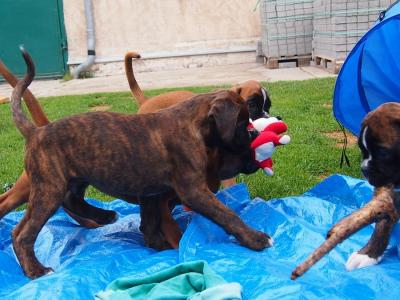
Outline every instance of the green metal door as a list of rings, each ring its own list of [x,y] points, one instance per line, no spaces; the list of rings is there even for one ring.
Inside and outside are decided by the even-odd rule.
[[[0,59],[9,67],[11,71],[18,75],[24,74],[26,68],[21,56],[19,49],[19,45],[24,45],[31,55],[34,61],[36,68],[36,77],[47,78],[61,77],[65,74],[66,70],[67,49],[63,15],[62,0],[0,0]]]

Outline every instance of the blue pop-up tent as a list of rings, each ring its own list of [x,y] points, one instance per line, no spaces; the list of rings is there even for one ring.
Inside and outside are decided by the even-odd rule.
[[[377,22],[360,40],[349,54],[337,78],[334,94],[333,105],[334,116],[342,125],[355,135],[359,134],[361,123],[366,114],[380,105],[386,102],[400,102],[400,1],[397,1],[390,7],[386,11],[381,13]]]

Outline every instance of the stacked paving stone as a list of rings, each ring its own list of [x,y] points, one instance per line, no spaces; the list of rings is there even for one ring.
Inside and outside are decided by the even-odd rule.
[[[395,0],[359,0],[355,1],[337,0],[315,0],[313,8],[313,36],[312,43],[313,53],[313,58],[317,63],[320,58],[329,60],[333,63],[342,62],[358,41],[376,21],[381,11],[386,9]]]
[[[357,42],[375,23],[381,11],[386,10],[389,5],[393,4],[397,0],[358,0],[352,1],[340,0],[261,0],[262,39],[257,51],[260,58],[263,54],[267,59],[267,67],[276,68],[280,62],[290,61],[291,58],[302,57],[296,60],[298,64],[306,62],[312,52],[312,57],[317,65],[323,65],[326,69],[328,64],[332,67],[331,71],[337,73],[345,58]]]
[[[313,13],[313,0],[261,0],[262,43],[262,51],[264,55],[269,58],[292,57],[302,55],[310,55],[312,51]]]

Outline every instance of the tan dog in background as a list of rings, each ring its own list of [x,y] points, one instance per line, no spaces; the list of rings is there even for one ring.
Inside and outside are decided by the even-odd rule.
[[[138,113],[143,113],[154,112],[158,110],[166,108],[191,98],[197,94],[190,91],[176,91],[164,93],[150,98],[146,97],[136,81],[133,71],[132,64],[132,60],[140,58],[139,54],[135,52],[128,52],[125,56],[125,70],[127,78],[132,94],[137,100],[139,104],[139,108]],[[262,87],[260,83],[254,80],[250,80],[234,86],[230,90],[237,93],[245,100],[249,110],[250,118],[253,120],[263,117],[268,116],[271,105],[271,101],[267,91]]]

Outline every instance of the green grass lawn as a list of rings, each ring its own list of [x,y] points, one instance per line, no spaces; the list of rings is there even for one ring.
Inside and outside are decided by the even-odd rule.
[[[265,177],[261,171],[249,176],[239,175],[239,181],[246,183],[249,187],[252,197],[260,197],[267,199],[301,194],[331,174],[340,173],[356,177],[361,177],[359,165],[360,159],[360,152],[357,145],[349,145],[347,152],[350,159],[351,167],[344,166],[341,170],[339,166],[341,154],[341,147],[337,145],[343,138],[338,125],[333,117],[331,108],[334,83],[334,78],[312,80],[270,83],[263,84],[269,90],[272,101],[271,115],[280,115],[289,127],[288,133],[292,139],[291,144],[278,148],[273,158],[275,175],[271,177]],[[137,111],[137,105],[128,91],[123,93],[104,93],[75,96],[51,97],[40,99],[41,104],[51,120],[55,120],[70,115],[85,112],[98,105],[107,105],[111,107],[110,111],[133,113]],[[23,168],[23,152],[24,142],[22,137],[13,124],[11,117],[10,105],[0,105],[0,191],[5,184],[15,182]],[[91,188],[87,193],[87,197],[92,197],[104,200],[110,200],[111,198]],[[185,88],[198,93],[211,91],[218,87],[201,87]],[[169,91],[174,89],[146,90],[145,95],[150,96]],[[339,139],[330,137],[336,135]]]

